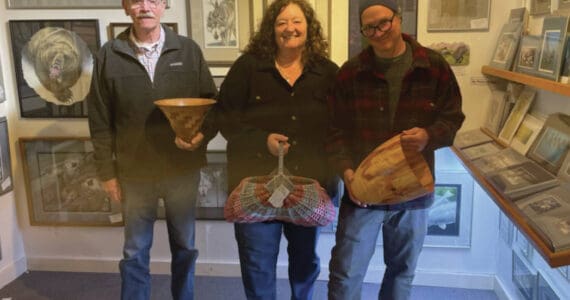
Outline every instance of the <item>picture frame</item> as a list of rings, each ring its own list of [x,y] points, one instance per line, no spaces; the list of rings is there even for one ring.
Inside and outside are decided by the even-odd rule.
[[[534,249],[532,245],[527,238],[520,230],[516,229],[514,238],[513,249],[517,250],[517,252],[521,254],[526,260],[531,261],[534,251]]]
[[[539,56],[540,54],[541,36],[531,35],[522,36],[517,56],[515,67],[515,71],[520,73],[524,73],[530,75],[536,75],[538,68]]]
[[[521,154],[525,156],[531,146],[536,139],[543,126],[545,121],[541,119],[535,117],[530,114],[526,114],[521,124],[514,135],[509,146]]]
[[[570,10],[570,0],[557,0],[558,2],[558,9],[561,10]]]
[[[539,300],[560,300],[560,298],[552,287],[552,286],[547,278],[539,270],[538,274],[537,283],[537,295],[536,299]]]
[[[429,0],[427,15],[427,32],[434,32],[467,31],[485,31],[489,30],[490,16],[490,8],[491,10],[490,0]]]
[[[499,139],[503,142],[508,145],[511,141],[516,133],[519,127],[530,108],[534,100],[536,94],[535,90],[527,86],[526,85],[522,92],[518,96],[514,106],[509,115],[499,134]]]
[[[501,127],[502,116],[506,108],[509,98],[508,94],[505,90],[493,89],[491,91],[491,96],[489,100],[489,105],[486,113],[486,117],[485,122],[483,127],[489,130],[495,137],[499,134]]]
[[[348,48],[348,54],[350,58],[355,56],[368,46],[366,39],[361,35],[360,30],[359,1],[349,1],[349,25]],[[418,15],[417,10],[418,4],[418,0],[396,0],[401,9],[402,17],[402,32],[407,34],[415,38],[417,37],[417,28],[418,20],[417,22]]]
[[[20,110],[20,116],[24,118],[87,118],[87,105],[85,100],[90,88],[93,64],[93,54],[97,52],[100,45],[98,20],[90,19],[80,20],[10,20],[9,24],[17,87]],[[63,65],[67,62],[70,67],[63,69],[52,68],[50,64],[57,56],[63,54],[65,58]]]
[[[533,299],[536,292],[537,275],[537,271],[532,266],[526,259],[520,257],[518,252],[513,249],[512,252],[512,280],[514,284],[522,299],[529,300]]]
[[[567,155],[562,164],[558,172],[557,177],[563,181],[568,182],[570,182],[570,155]]]
[[[535,75],[555,81],[559,80],[562,67],[563,55],[566,39],[566,35],[568,30],[569,18],[568,16],[548,16],[544,18],[543,23],[541,47],[537,71]]]
[[[486,143],[466,148],[462,149],[461,150],[466,157],[470,160],[474,160],[483,156],[499,152],[501,148],[497,143],[493,142],[488,142],[490,143]]]
[[[531,0],[530,7],[530,15],[535,15],[546,14],[550,13],[551,9],[551,0]]]
[[[549,116],[546,120],[538,136],[532,145],[528,153],[528,157],[535,161],[544,168],[553,174],[557,174],[570,148],[570,116],[561,113],[557,113]]]
[[[89,0],[7,0],[7,8],[10,9],[75,9],[79,8],[84,9],[100,9],[115,8],[119,9],[122,8],[120,1],[112,0],[99,0],[95,1]],[[165,0],[168,8],[170,4],[170,0]]]
[[[2,64],[0,59],[0,103],[5,102],[6,100],[6,95],[4,86],[4,82],[2,72]]]
[[[0,195],[5,194],[13,190],[13,184],[11,164],[11,156],[9,138],[8,125],[6,117],[0,117]]]
[[[447,62],[451,66],[465,66],[469,65],[470,59],[470,46],[463,42],[439,42],[437,43],[433,43],[427,47],[439,53]]]
[[[244,48],[247,44],[252,30],[252,4],[250,0],[235,0],[234,6],[231,6],[231,2],[227,0],[221,0],[218,6],[214,9],[212,2],[208,0],[188,0],[189,17],[188,24],[188,33],[203,51],[205,59],[210,66],[223,67],[230,66],[241,54]],[[208,19],[214,11],[221,9],[222,6],[228,8],[224,11],[229,11],[234,13],[236,17],[231,23],[221,24],[215,21],[213,25],[208,25]],[[221,18],[224,20],[229,20],[229,18]],[[223,6],[222,3],[226,4],[230,6]],[[225,33],[229,30],[229,34]]]
[[[491,60],[490,65],[494,67],[507,70],[511,70],[513,63],[515,59],[518,48],[523,26],[523,23],[517,22],[512,23],[508,23],[504,24],[499,35],[493,55]]]
[[[122,32],[132,25],[132,23],[126,22],[122,23],[124,22],[119,23],[117,22],[113,22],[108,24],[108,39],[111,40],[115,38]],[[178,24],[175,22],[165,22],[167,23],[162,23],[162,24],[167,26],[168,27],[176,33],[178,33]]]
[[[102,187],[96,175],[93,146],[89,138],[85,137],[20,137],[19,144],[22,158],[30,221],[30,225],[67,226],[122,226],[121,202],[112,201]]]

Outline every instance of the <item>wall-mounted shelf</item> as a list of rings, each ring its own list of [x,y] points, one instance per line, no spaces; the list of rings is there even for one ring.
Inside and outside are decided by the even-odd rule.
[[[492,76],[515,82],[538,88],[539,89],[550,91],[561,95],[570,96],[570,84],[564,84],[554,81],[533,76],[520,73],[503,70],[488,66],[483,66],[481,70],[483,74]]]
[[[541,237],[526,221],[525,217],[511,200],[504,198],[500,192],[489,182],[463,153],[463,152],[455,147],[451,148],[472,176],[487,193],[490,197],[498,206],[511,220],[519,230],[523,232],[528,239],[534,244],[535,248],[543,257],[548,264],[552,267],[558,267],[566,265],[570,265],[570,250],[568,250],[553,252],[545,241]],[[488,133],[487,130],[482,130]]]

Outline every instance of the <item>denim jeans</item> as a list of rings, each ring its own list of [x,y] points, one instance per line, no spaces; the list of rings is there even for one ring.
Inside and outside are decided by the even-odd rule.
[[[122,279],[121,294],[121,300],[141,300],[150,299],[151,279],[149,267],[150,257],[150,251],[153,239],[153,229],[157,214],[158,198],[164,198],[167,227],[172,258],[171,265],[171,271],[172,275],[171,288],[173,299],[193,299],[194,272],[198,251],[194,248],[195,230],[195,202],[199,178],[199,171],[194,171],[186,175],[152,181],[139,181],[124,179],[120,180],[123,199],[124,239],[123,258],[119,265]]]
[[[374,253],[379,232],[382,228],[383,237],[384,259],[386,267],[379,294],[378,299],[393,300],[409,299],[416,266],[427,231],[427,209],[401,210],[378,210],[358,207],[354,205],[342,202],[339,215],[339,221],[336,236],[336,244],[333,248],[329,268],[328,299],[333,300],[360,300],[362,284],[371,258]]]
[[[287,249],[289,258],[288,273],[291,290],[291,299],[307,300],[312,299],[314,284],[320,272],[320,260],[316,252],[316,248],[319,232],[319,227],[306,227],[284,222],[264,222],[247,224],[235,223],[235,235],[238,245],[242,278],[247,300],[276,300],[276,268],[282,231],[288,241]]]

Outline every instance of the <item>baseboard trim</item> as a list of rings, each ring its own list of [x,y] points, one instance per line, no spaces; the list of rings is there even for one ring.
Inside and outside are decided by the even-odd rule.
[[[443,272],[437,272],[418,269],[416,275],[414,285],[475,289],[490,290],[496,290],[498,285],[502,290],[502,284],[497,284],[497,280],[493,274],[478,274]],[[29,270],[44,271],[85,272],[98,272],[113,273],[118,272],[118,259],[112,259],[62,258],[44,257],[28,258]],[[240,270],[238,261],[218,260],[199,260],[196,267],[196,275],[205,276],[240,277]],[[151,261],[151,273],[156,274],[170,274],[170,261]],[[379,283],[379,279],[383,276],[384,268],[380,267],[370,267],[364,281],[372,283]],[[283,264],[277,265],[277,278],[287,278],[287,266]],[[322,266],[318,280],[328,280],[328,266]]]
[[[4,268],[0,269],[0,289],[2,288],[14,280],[27,271],[27,264],[26,259],[27,258],[23,257],[5,266]]]

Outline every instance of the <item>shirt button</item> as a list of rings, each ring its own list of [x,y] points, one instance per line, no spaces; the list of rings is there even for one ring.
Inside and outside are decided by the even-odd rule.
[[[294,170],[297,171],[299,170],[299,168],[296,164],[296,166],[294,166]]]
[[[384,111],[384,107],[380,107],[380,111]]]
[[[289,95],[293,97],[294,95],[295,97],[295,92],[293,92]]]
[[[262,158],[262,154],[261,153],[257,153],[256,155],[258,158]]]
[[[260,96],[256,96],[255,98],[258,102],[259,100],[260,102],[261,98]]]
[[[297,145],[297,141],[295,139],[293,142],[292,140],[292,145]]]
[[[297,119],[297,118],[294,114],[292,117],[291,115],[291,120],[296,121]]]

